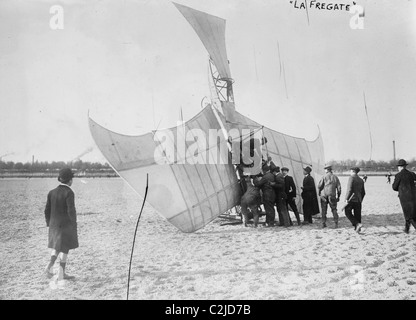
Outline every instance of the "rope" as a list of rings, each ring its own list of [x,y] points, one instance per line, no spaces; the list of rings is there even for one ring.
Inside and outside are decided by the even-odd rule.
[[[127,301],[129,297],[129,288],[130,280],[131,266],[134,249],[134,246],[137,232],[138,226],[140,219],[144,206],[146,200],[148,189],[148,173],[147,176],[145,193],[142,205],[138,219],[136,225],[133,241],[132,247],[130,260],[129,267],[128,279],[127,290]]]

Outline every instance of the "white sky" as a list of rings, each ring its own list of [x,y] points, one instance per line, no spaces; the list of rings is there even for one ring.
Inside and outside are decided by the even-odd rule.
[[[95,121],[114,131],[125,134],[141,134],[153,129],[174,126],[180,118],[181,107],[186,121],[200,111],[202,98],[209,95],[207,76],[207,52],[190,25],[170,1],[163,0],[99,1],[30,1],[2,0],[0,6],[0,155],[11,153],[4,161],[31,161],[33,154],[38,161],[72,160],[93,145],[94,151],[81,158],[86,161],[106,161],[94,144],[88,126],[88,110]],[[382,1],[357,0],[365,9],[364,30],[352,30],[350,26],[351,12],[309,9],[309,26],[305,10],[295,9],[289,0],[179,0],[176,2],[227,19],[226,42],[234,84],[235,106],[240,112],[277,131],[311,140],[316,137],[319,126],[323,136],[326,159],[370,159],[370,139],[363,98],[365,92],[373,141],[372,160],[389,160],[393,158],[392,140],[396,140],[396,156],[407,159],[416,156],[415,131],[416,109],[416,1],[408,0]],[[52,30],[49,25],[51,5],[61,4],[64,10],[64,30]],[[285,68],[288,97],[280,71],[277,41]],[[332,0],[333,3],[352,4],[352,1]]]

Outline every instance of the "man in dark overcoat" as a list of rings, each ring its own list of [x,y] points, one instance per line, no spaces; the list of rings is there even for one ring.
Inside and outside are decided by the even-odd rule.
[[[361,220],[362,201],[364,200],[365,192],[364,181],[357,175],[361,168],[355,167],[350,168],[351,175],[347,184],[345,201],[347,204],[344,209],[345,210],[345,214],[352,224],[356,232],[359,233],[362,227]]]
[[[287,197],[286,200],[286,205],[287,209],[291,208],[295,215],[298,225],[301,225],[299,213],[297,208],[295,200],[296,196],[296,188],[293,177],[292,177],[288,175],[289,169],[286,167],[282,167],[281,171],[284,177],[285,183],[285,192]],[[292,225],[292,222],[289,215],[290,224]]]
[[[406,169],[407,163],[404,159],[400,159],[397,164],[399,172],[395,176],[395,178],[392,187],[394,191],[398,191],[398,195],[403,212],[405,220],[405,227],[404,232],[409,233],[411,223],[416,229],[416,198],[415,189],[416,174]]]
[[[303,200],[303,204],[304,220],[303,224],[312,224],[312,215],[319,213],[319,207],[316,188],[315,182],[313,178],[310,174],[312,170],[309,166],[304,168],[304,175],[303,186],[301,187],[302,191],[301,195]]]
[[[65,272],[67,257],[69,250],[78,248],[77,219],[75,205],[75,196],[71,187],[74,174],[70,168],[65,168],[60,171],[58,179],[61,182],[59,186],[52,190],[48,193],[46,206],[44,211],[46,224],[49,228],[48,243],[48,248],[53,249],[49,263],[46,269],[47,276],[52,276],[52,268],[58,256],[61,252],[60,267],[58,277],[63,278],[68,278]]]

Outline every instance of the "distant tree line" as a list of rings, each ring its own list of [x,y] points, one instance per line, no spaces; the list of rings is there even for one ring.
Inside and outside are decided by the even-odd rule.
[[[23,163],[10,161],[5,162],[0,160],[0,170],[5,171],[32,172],[43,172],[58,171],[65,167],[69,167],[75,171],[79,172],[88,171],[96,172],[99,171],[109,171],[113,172],[112,168],[111,168],[107,162],[103,164],[98,162],[85,162],[81,160],[67,162],[61,161],[54,161],[50,162],[46,161],[36,161],[32,163],[28,162]]]
[[[385,161],[365,160],[360,160],[349,159],[345,160],[332,160],[327,162],[333,166],[333,170],[340,172],[349,171],[351,167],[355,166],[359,167],[363,171],[374,171],[378,172],[391,171],[397,171],[397,163],[398,159],[396,160]],[[414,171],[416,168],[416,158],[406,159],[409,164],[407,169]]]
[[[65,167],[69,167],[78,172],[84,172],[89,171],[94,172],[105,171],[114,172],[108,163],[92,162],[85,162],[81,160],[67,162],[61,161],[54,161],[50,162],[46,161],[36,161],[32,163],[28,162],[23,163],[10,161],[5,162],[0,160],[0,171],[7,171],[30,172],[44,172],[57,171]],[[357,166],[363,171],[374,171],[378,172],[389,171],[393,171],[397,170],[396,163],[397,165],[397,160],[383,161],[346,159],[348,160],[331,160],[327,162],[333,166],[334,171],[340,172],[349,171],[350,167]],[[414,158],[406,160],[409,164],[408,168],[413,171],[416,170],[416,159]]]

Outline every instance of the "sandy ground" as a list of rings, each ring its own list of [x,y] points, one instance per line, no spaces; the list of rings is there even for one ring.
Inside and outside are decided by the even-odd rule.
[[[397,196],[383,177],[369,177],[366,186],[367,194],[363,206],[363,224],[366,228],[362,234],[355,233],[345,215],[341,214],[340,227],[334,230],[331,213],[327,229],[320,229],[320,219],[315,219],[313,226],[262,228],[245,228],[240,224],[231,224],[229,220],[217,219],[206,227],[192,234],[183,234],[146,205],[139,225],[133,258],[129,299],[344,299],[416,299],[416,232],[413,228],[409,235],[403,232],[404,220]],[[0,299],[126,299],[128,268],[135,225],[142,201],[120,178],[108,179],[77,179],[73,186],[76,196],[80,247],[70,252],[66,271],[75,279],[57,282],[44,276],[43,271],[48,262],[50,251],[47,247],[47,233],[43,213],[47,192],[58,184],[55,179],[0,179]],[[341,177],[341,183],[345,189],[347,178]]]

